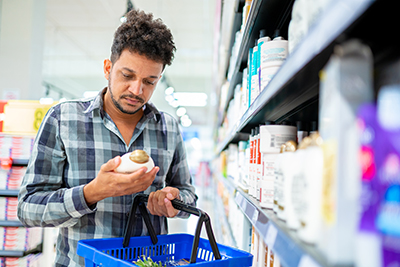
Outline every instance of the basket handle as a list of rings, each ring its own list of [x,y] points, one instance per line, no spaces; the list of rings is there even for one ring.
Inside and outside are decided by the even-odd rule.
[[[205,212],[195,207],[187,205],[187,204],[177,199],[171,201],[174,208],[197,216],[199,217],[194,236],[191,254],[190,263],[196,263],[196,257],[199,244],[201,230],[203,222],[204,222],[206,229],[207,234],[215,259],[219,260],[221,257],[213,232],[209,215]],[[158,239],[150,220],[149,215],[145,206],[144,203],[148,201],[148,194],[137,194],[134,199],[128,219],[128,221],[124,236],[123,245],[124,248],[128,246],[133,231],[136,218],[136,211],[138,207],[144,220],[149,233],[153,244],[157,244]]]

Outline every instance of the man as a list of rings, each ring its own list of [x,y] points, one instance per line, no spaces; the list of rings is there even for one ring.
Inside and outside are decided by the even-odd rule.
[[[44,119],[38,133],[19,195],[18,214],[19,218],[24,225],[32,227],[60,227],[57,242],[56,266],[84,266],[84,259],[76,254],[77,242],[82,239],[119,237],[123,236],[134,195],[139,192],[150,193],[149,200],[147,205],[153,226],[158,234],[167,234],[166,217],[187,216],[172,207],[171,200],[177,198],[191,205],[195,205],[197,199],[191,181],[182,140],[177,123],[170,115],[158,111],[149,101],[166,65],[171,65],[175,48],[171,33],[161,20],[154,20],[151,14],[134,10],[127,14],[127,21],[118,28],[115,34],[110,59],[104,60],[104,74],[109,86],[101,91],[96,98],[77,101],[69,101],[61,103],[51,108]],[[131,174],[125,174],[114,172],[121,162],[120,156],[136,149],[145,150],[153,159],[156,167],[147,173],[145,167]],[[147,231],[140,216],[136,223],[135,235],[146,235]]]

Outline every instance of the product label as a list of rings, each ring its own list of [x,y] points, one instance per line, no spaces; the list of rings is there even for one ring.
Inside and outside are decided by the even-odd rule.
[[[326,141],[322,146],[324,162],[322,188],[323,188],[322,203],[322,213],[323,219],[326,223],[331,225],[336,222],[336,182],[337,154],[337,141]]]
[[[296,139],[296,137],[292,135],[286,134],[271,134],[270,141],[270,146],[273,147],[279,148],[288,141],[292,140],[295,141]]]
[[[268,208],[272,208],[273,207],[274,199],[274,189],[275,173],[274,168],[276,155],[267,154],[263,154],[263,166],[261,188],[262,192],[261,199],[261,203],[262,207]]]
[[[308,207],[305,195],[306,194],[308,193],[307,184],[307,180],[305,176],[303,171],[296,173],[293,178],[291,191],[292,199],[292,203],[295,215],[301,220],[304,221],[303,218],[308,215]],[[315,192],[310,192],[313,193]]]

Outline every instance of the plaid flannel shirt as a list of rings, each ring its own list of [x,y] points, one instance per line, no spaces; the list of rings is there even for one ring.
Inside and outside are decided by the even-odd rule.
[[[102,164],[115,157],[137,149],[145,150],[160,168],[153,183],[144,193],[149,193],[167,186],[179,188],[181,200],[191,205],[196,205],[197,197],[192,186],[183,141],[176,120],[170,115],[160,112],[150,103],[146,104],[143,116],[137,125],[129,144],[127,145],[113,121],[103,109],[103,99],[104,89],[94,98],[84,100],[63,102],[52,107],[46,115],[38,132],[31,157],[19,192],[18,215],[21,222],[27,227],[60,227],[57,242],[56,266],[84,266],[84,259],[76,254],[77,242],[83,239],[122,237],[134,195],[107,198],[99,202],[93,207],[88,207],[83,194],[83,187],[96,177]],[[149,215],[157,234],[164,234],[168,233],[166,217]],[[139,213],[134,236],[147,235],[147,230]],[[177,216],[188,218],[188,214],[181,212]]]

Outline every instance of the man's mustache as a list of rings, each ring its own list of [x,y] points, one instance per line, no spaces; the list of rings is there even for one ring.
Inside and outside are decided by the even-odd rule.
[[[129,98],[133,99],[132,98],[137,100],[142,103],[144,103],[144,99],[143,99],[140,97],[132,94],[130,95],[122,95],[121,98]]]

